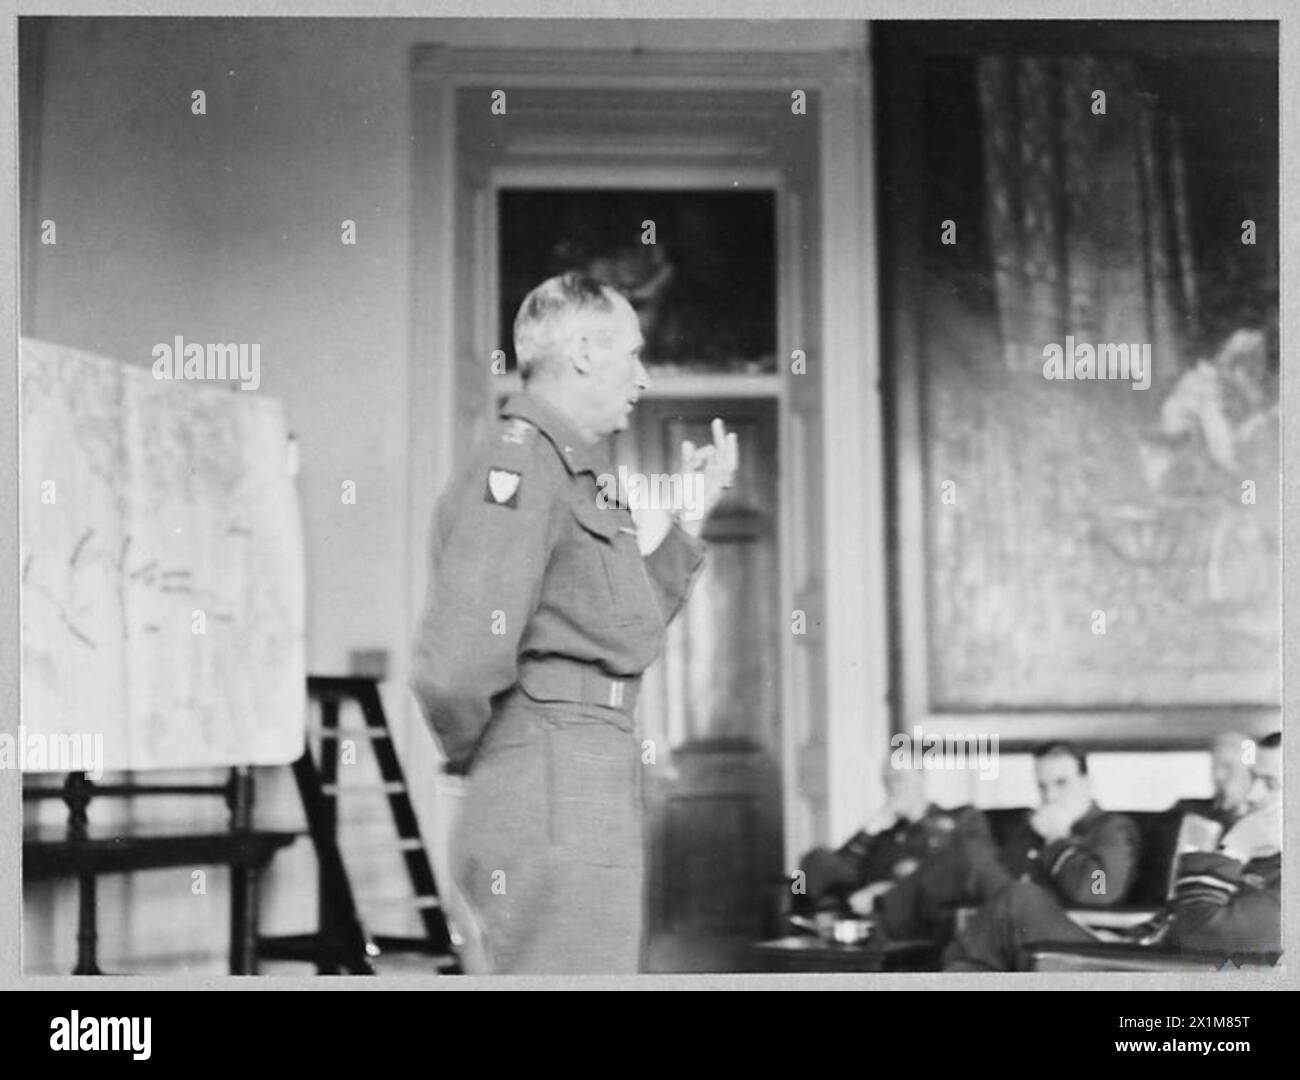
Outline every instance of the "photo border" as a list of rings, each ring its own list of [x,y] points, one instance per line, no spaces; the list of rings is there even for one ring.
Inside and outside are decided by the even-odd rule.
[[[645,18],[715,21],[746,19],[798,21],[908,19],[1085,19],[1128,20],[1267,19],[1279,21],[1281,176],[1300,176],[1300,151],[1286,139],[1300,116],[1300,83],[1297,79],[1300,12],[1282,0],[1242,0],[1192,3],[1169,0],[1112,0],[1081,5],[1052,0],[1004,0],[1000,3],[943,3],[938,0],[876,0],[866,3],[803,0],[794,19],[789,5],[770,0],[716,0],[703,20],[691,0],[567,0],[562,18]],[[1047,974],[669,975],[562,977],[379,977],[383,987],[460,990],[483,988],[609,989],[830,988],[884,990],[1057,989],[1215,990],[1297,988],[1300,961],[1287,966],[1285,952],[1280,968],[1266,973]],[[19,601],[17,375],[19,230],[16,108],[0,115],[4,167],[0,172],[0,198],[13,209],[0,228],[0,240],[12,254],[4,263],[0,303],[0,325],[12,347],[0,352],[0,409],[5,417],[0,446],[0,612],[9,631],[0,634],[0,732],[18,733]],[[226,976],[137,975],[126,977],[25,976],[21,974],[21,784],[18,770],[0,770],[0,820],[13,825],[0,828],[0,988],[98,990],[253,989],[272,990],[377,988],[374,977],[262,976],[249,980]],[[431,25],[448,18],[554,18],[556,5],[526,0],[445,0],[433,18],[426,0],[272,3],[224,0],[202,16],[420,18]],[[142,16],[141,6],[95,0],[49,0],[44,4],[6,3],[0,42],[9,64],[10,87],[17,85],[17,16]],[[1283,717],[1295,713],[1285,687],[1285,657],[1300,655],[1300,576],[1293,572],[1296,512],[1283,496]],[[1294,202],[1287,183],[1280,184],[1281,342],[1300,339],[1300,308],[1287,302],[1300,227],[1288,213]],[[1300,415],[1300,367],[1282,363],[1283,493],[1287,462],[1300,460],[1300,426],[1286,418]],[[1291,945],[1299,933],[1296,880],[1300,853],[1293,842],[1284,849],[1283,945]],[[194,5],[183,0],[149,3],[149,17],[195,17]],[[1295,837],[1300,785],[1292,783],[1285,792],[1287,833]],[[1290,741],[1283,754],[1294,761],[1297,751]]]

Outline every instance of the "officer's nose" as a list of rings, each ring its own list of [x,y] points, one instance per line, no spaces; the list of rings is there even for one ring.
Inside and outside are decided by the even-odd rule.
[[[636,364],[636,384],[639,391],[644,392],[649,388],[650,380],[648,373],[641,359],[637,357]]]

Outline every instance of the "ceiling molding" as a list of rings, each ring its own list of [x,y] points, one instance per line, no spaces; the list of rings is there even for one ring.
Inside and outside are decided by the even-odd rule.
[[[506,141],[503,148],[507,155],[531,158],[578,157],[595,158],[623,157],[720,159],[727,162],[737,159],[765,160],[770,154],[768,146],[758,140],[741,135],[729,136],[695,136],[680,135],[658,138],[632,137],[620,138],[602,134],[564,133],[552,135],[540,134],[522,135]]]
[[[713,87],[740,88],[769,88],[775,85],[804,88],[866,81],[866,52],[841,50],[822,52],[660,52],[597,50],[463,49],[433,44],[413,48],[412,71],[415,78],[458,85],[608,87],[695,89]]]

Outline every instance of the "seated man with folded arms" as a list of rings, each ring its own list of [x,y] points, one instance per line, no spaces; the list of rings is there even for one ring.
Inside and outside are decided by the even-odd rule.
[[[1215,805],[1230,811],[1233,824],[1210,851],[1189,850],[1178,854],[1174,899],[1165,914],[1169,928],[1159,942],[1186,950],[1236,952],[1267,952],[1280,950],[1280,860],[1282,827],[1280,734],[1270,735],[1256,746],[1244,739],[1248,753],[1242,754],[1243,736],[1233,734],[1236,761],[1246,760],[1250,782],[1244,800],[1233,800],[1236,771],[1222,769],[1219,752],[1227,742],[1216,742]],[[1037,942],[1097,944],[1098,938],[1070,920],[1051,891],[1035,883],[1016,882],[983,908],[957,936],[943,958],[947,970],[1024,970],[1028,948]]]
[[[883,776],[887,799],[881,811],[839,849],[815,848],[800,863],[805,893],[801,899],[796,892],[797,907],[815,910],[852,908],[869,912],[872,899],[891,884],[909,875],[925,860],[960,835],[975,831],[987,833],[987,825],[979,812],[968,807],[948,812],[930,803],[926,795],[924,770],[913,768],[897,768],[887,762]]]
[[[1084,756],[1069,743],[1052,742],[1035,752],[1035,772],[1042,805],[1021,822],[1000,848],[986,831],[973,831],[931,856],[912,874],[875,901],[878,928],[883,938],[898,940],[924,938],[945,943],[952,935],[957,909],[987,904],[1017,881],[1036,882],[1058,905],[1104,907],[1122,903],[1134,880],[1138,857],[1138,832],[1132,821],[1121,814],[1104,812],[1093,802]]]

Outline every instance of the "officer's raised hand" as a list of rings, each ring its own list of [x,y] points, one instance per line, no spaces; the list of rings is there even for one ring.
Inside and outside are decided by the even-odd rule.
[[[681,466],[683,505],[674,510],[658,507],[647,507],[633,500],[632,516],[638,531],[638,544],[643,555],[647,555],[655,550],[677,520],[689,535],[699,537],[703,522],[716,506],[725,490],[733,485],[738,463],[738,440],[735,433],[726,433],[724,422],[716,417],[712,423],[713,444],[697,448],[690,440],[683,441]]]
[[[726,490],[733,486],[739,462],[738,436],[733,432],[728,433],[722,420],[716,417],[711,424],[712,444],[698,447],[689,439],[682,443],[682,471],[685,482],[683,486],[688,496],[688,504],[682,516],[683,528],[697,536],[704,521],[715,508]]]

